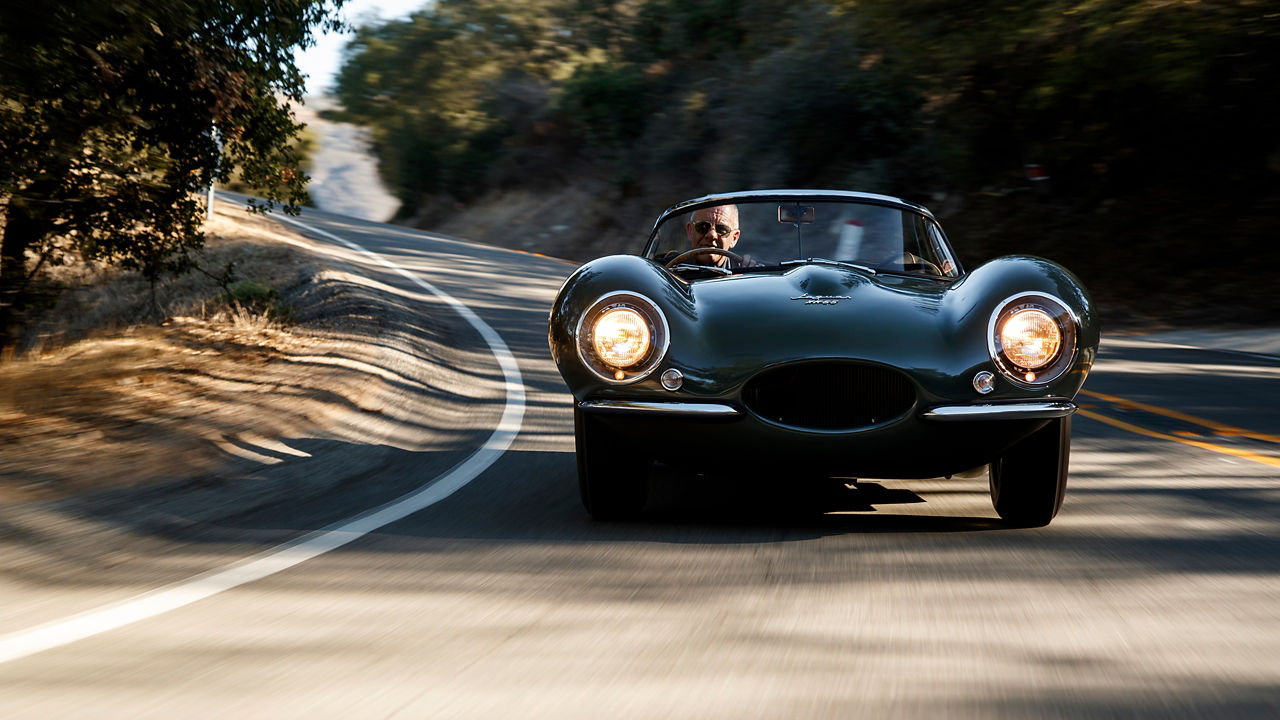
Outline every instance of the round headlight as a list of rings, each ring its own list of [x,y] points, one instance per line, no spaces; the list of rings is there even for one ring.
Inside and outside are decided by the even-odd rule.
[[[1006,357],[1016,365],[1027,370],[1037,370],[1047,365],[1055,359],[1061,347],[1062,335],[1054,318],[1041,309],[1032,307],[1014,312],[1005,319],[1000,328],[1000,344]]]
[[[605,364],[619,369],[631,367],[642,360],[650,349],[650,334],[647,321],[637,311],[628,307],[616,307],[601,314],[595,322],[591,332],[591,341],[596,354]]]
[[[666,353],[668,342],[668,328],[665,316],[654,302],[639,294],[621,291],[604,295],[592,303],[579,319],[576,332],[578,354],[585,367],[610,384],[624,384],[637,381],[647,376],[657,368]]]
[[[1065,374],[1074,363],[1079,323],[1075,316],[1061,300],[1043,293],[1029,292],[1010,297],[998,305],[991,317],[988,329],[988,344],[991,357],[1001,372],[1015,384],[1025,387],[1041,387]]]

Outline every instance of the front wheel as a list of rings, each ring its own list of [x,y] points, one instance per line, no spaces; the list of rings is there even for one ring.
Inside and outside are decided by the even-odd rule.
[[[594,519],[602,521],[624,520],[636,517],[648,500],[648,474],[653,461],[634,455],[614,432],[603,426],[599,420],[574,407],[576,451],[580,497],[584,507]]]
[[[1015,445],[990,465],[989,471],[992,502],[998,515],[1009,525],[1017,527],[1041,527],[1049,524],[1061,508],[1067,484],[1071,434],[1071,417],[1055,419]]]

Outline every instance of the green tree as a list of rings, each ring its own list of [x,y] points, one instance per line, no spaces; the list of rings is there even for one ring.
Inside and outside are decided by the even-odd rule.
[[[1117,189],[1176,182],[1204,188],[1208,176],[1233,186],[1265,176],[1268,156],[1278,148],[1273,119],[1280,73],[1280,46],[1273,4],[1249,0],[1225,2],[1185,2],[1046,0],[979,2],[952,0],[832,0],[863,19],[872,42],[918,74],[929,96],[935,131],[946,151],[952,175],[972,183],[990,182],[1030,161],[1051,165],[1058,189],[1109,195]]]
[[[341,27],[333,15],[344,0],[63,0],[52,4],[4,3],[0,8],[0,302],[0,345],[13,338],[25,287],[40,265],[59,262],[68,250],[142,272],[150,279],[189,267],[189,252],[204,244],[199,191],[216,180],[225,182],[236,168],[246,182],[262,190],[268,210],[277,203],[294,213],[306,181],[291,142],[301,128],[289,104],[300,100],[305,84],[293,61],[294,49],[311,45],[315,29]]]
[[[415,213],[422,198],[439,194],[467,202],[485,191],[495,173],[495,163],[508,150],[504,141],[527,128],[546,103],[553,73],[586,40],[575,35],[567,19],[573,0],[438,0],[406,19],[358,29],[336,83],[336,94],[347,110],[343,118],[371,125],[381,152],[382,172],[400,192],[404,212]]]

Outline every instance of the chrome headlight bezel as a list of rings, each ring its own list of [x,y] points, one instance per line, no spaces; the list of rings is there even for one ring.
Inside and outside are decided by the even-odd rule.
[[[580,318],[575,330],[574,338],[579,358],[585,367],[602,380],[612,385],[623,385],[638,382],[651,374],[660,364],[667,352],[670,336],[667,321],[664,314],[652,300],[637,293],[625,291],[615,291],[602,296],[593,302]],[[593,335],[596,323],[605,313],[618,308],[625,308],[635,312],[646,321],[650,336],[649,348],[639,361],[626,367],[614,367],[599,357],[594,348]]]
[[[1018,387],[1030,389],[1042,388],[1065,374],[1073,365],[1078,351],[1081,323],[1075,312],[1060,299],[1049,294],[1038,292],[1024,292],[1009,297],[997,304],[989,320],[987,331],[987,343],[990,357],[1005,378]],[[1038,368],[1023,367],[1009,358],[1002,346],[1000,336],[1003,323],[1015,314],[1028,309],[1039,310],[1051,318],[1056,325],[1061,339],[1057,353],[1048,363]]]

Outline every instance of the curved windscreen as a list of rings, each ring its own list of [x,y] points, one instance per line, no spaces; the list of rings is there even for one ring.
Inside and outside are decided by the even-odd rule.
[[[849,263],[883,271],[949,278],[959,276],[959,266],[939,226],[928,217],[901,208],[867,202],[783,198],[764,201],[747,201],[702,207],[669,215],[656,229],[646,257],[665,263],[693,247],[727,247],[745,259],[731,264],[734,269],[778,267],[790,261],[821,260]],[[693,255],[679,264],[709,264],[720,257],[713,254]]]

